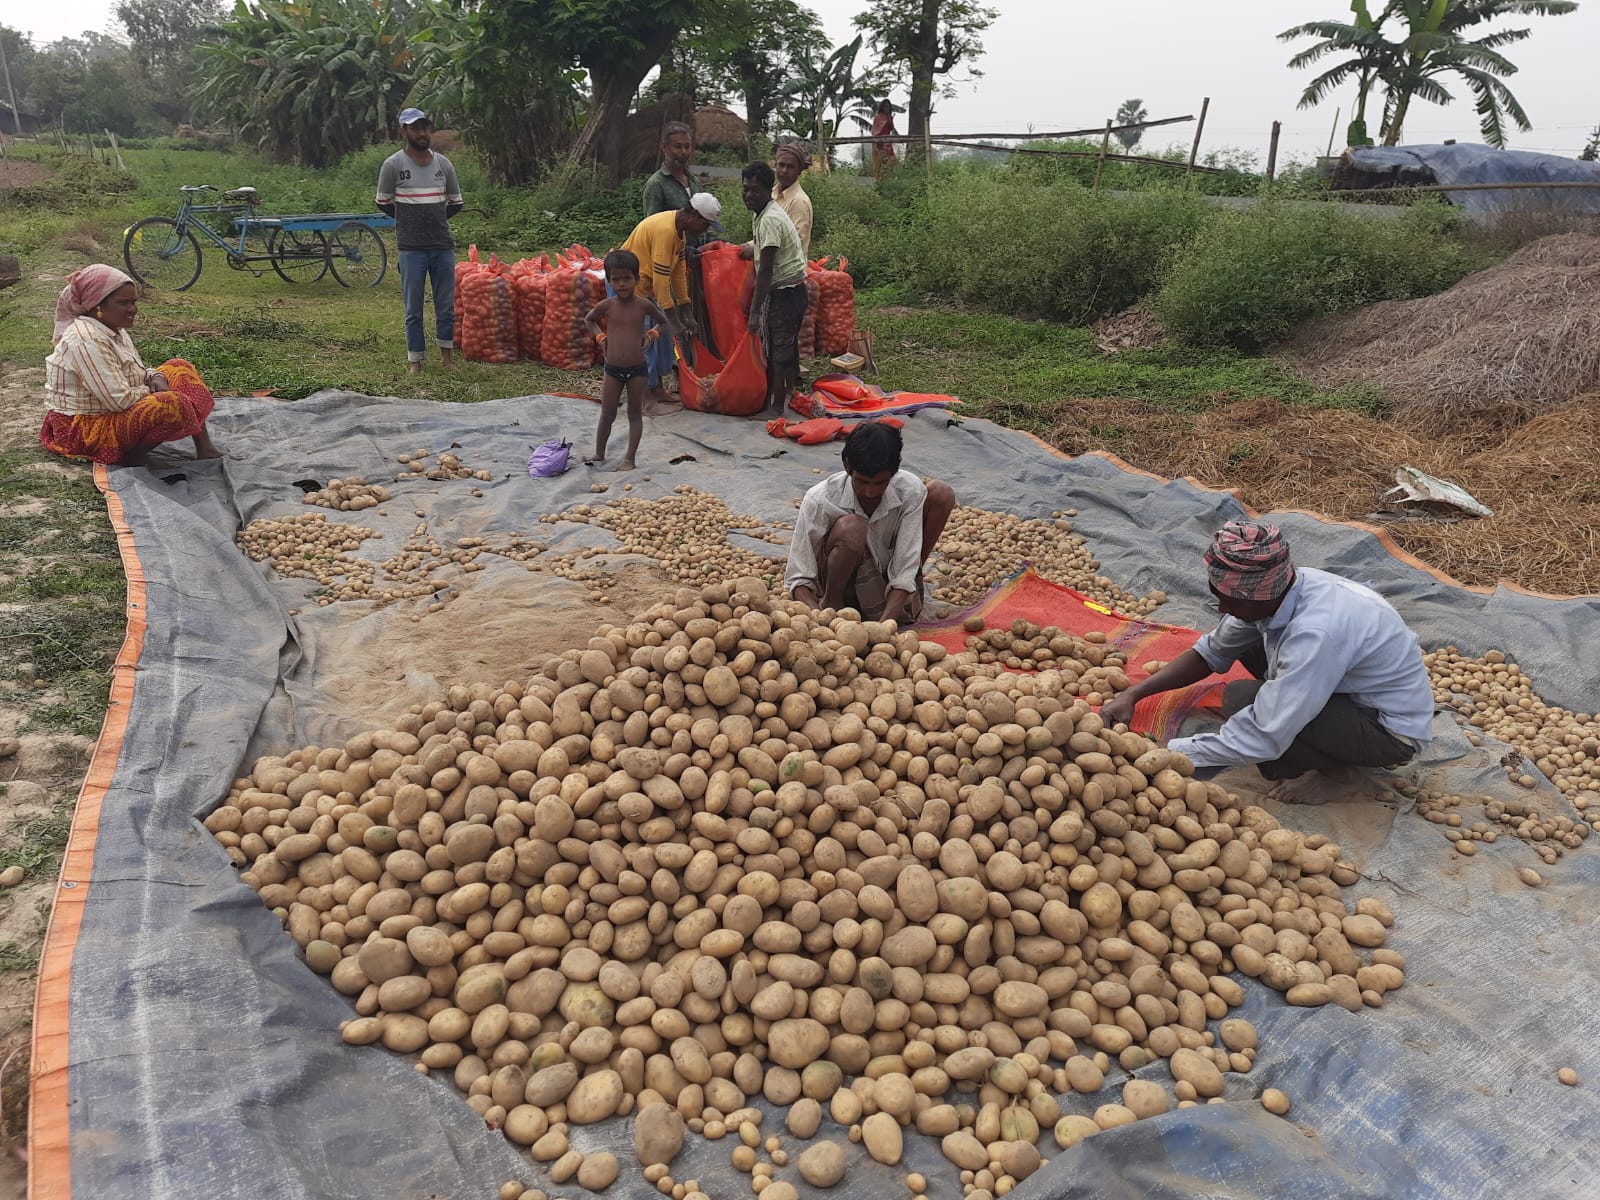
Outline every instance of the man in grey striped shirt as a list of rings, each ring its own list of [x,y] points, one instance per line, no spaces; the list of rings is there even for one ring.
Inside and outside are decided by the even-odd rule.
[[[431,150],[432,121],[424,111],[407,107],[398,118],[407,144],[381,165],[375,200],[378,208],[396,219],[396,242],[405,313],[408,372],[419,373],[426,354],[423,315],[424,290],[430,283],[434,302],[436,339],[443,367],[453,367],[455,266],[454,243],[447,222],[464,207],[454,167],[446,156]]]

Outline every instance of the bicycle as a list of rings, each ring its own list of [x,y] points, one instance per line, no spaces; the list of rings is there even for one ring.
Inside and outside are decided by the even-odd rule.
[[[266,273],[249,265],[265,261],[287,283],[309,283],[321,280],[330,269],[342,287],[378,286],[387,271],[387,249],[375,229],[393,227],[393,217],[353,214],[307,214],[277,217],[258,216],[259,194],[252,186],[223,191],[220,204],[199,204],[193,199],[202,193],[219,191],[214,185],[180,186],[181,201],[177,217],[147,217],[127,229],[122,250],[130,274],[140,283],[184,292],[197,281],[203,264],[199,234],[226,254],[229,267],[260,277]],[[215,214],[231,215],[237,241],[220,233],[202,218]],[[249,254],[246,245],[251,234],[266,234],[265,254]]]

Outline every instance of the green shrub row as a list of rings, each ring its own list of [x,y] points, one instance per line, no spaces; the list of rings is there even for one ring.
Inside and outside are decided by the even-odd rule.
[[[1176,338],[1189,345],[1255,350],[1285,337],[1306,320],[1384,299],[1404,299],[1438,292],[1490,261],[1483,251],[1461,237],[1454,211],[1442,205],[1373,212],[1282,197],[1226,204],[1172,187],[1116,194],[1084,187],[1069,171],[1045,172],[1035,162],[1013,167],[941,162],[930,184],[924,173],[904,168],[878,189],[861,188],[837,176],[810,185],[817,213],[813,253],[845,254],[859,285],[896,291],[908,300],[940,299],[1010,315],[1082,324],[1142,301],[1155,309]]]

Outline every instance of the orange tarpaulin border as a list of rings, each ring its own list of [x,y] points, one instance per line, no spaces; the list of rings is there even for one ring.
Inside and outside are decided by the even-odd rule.
[[[36,990],[32,1038],[28,1195],[31,1200],[54,1200],[71,1197],[69,1106],[69,1008],[72,962],[89,893],[101,810],[113,780],[128,723],[137,667],[146,635],[146,580],[120,496],[110,489],[106,466],[94,466],[94,482],[104,496],[126,579],[126,634],[115,662],[106,716],[76,805],[42,952]]]

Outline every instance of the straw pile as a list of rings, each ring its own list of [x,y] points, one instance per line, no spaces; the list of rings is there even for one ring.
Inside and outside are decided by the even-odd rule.
[[[1476,436],[1425,437],[1351,411],[1287,406],[1272,400],[1240,401],[1200,413],[1182,413],[1132,400],[1075,400],[1055,406],[1050,441],[1069,454],[1106,449],[1140,468],[1165,476],[1190,476],[1210,487],[1234,489],[1256,510],[1303,509],[1345,520],[1365,521],[1382,506],[1381,494],[1394,485],[1394,468],[1406,464],[1461,485],[1496,512],[1493,518],[1446,523],[1412,519],[1384,525],[1401,548],[1465,583],[1490,587],[1503,579],[1532,590],[1563,594],[1600,593],[1600,482],[1593,475],[1592,447],[1600,443],[1600,392],[1543,415],[1511,432],[1477,430]]]
[[[1450,435],[1469,421],[1480,430],[1488,423],[1508,428],[1600,388],[1600,237],[1568,232],[1539,239],[1492,268],[1472,275],[1442,294],[1412,301],[1385,302],[1309,324],[1282,348],[1288,366],[1319,386],[1375,385],[1389,401],[1393,420],[1406,428],[1428,435]]]
[[[1110,354],[1127,349],[1140,349],[1158,346],[1166,340],[1167,331],[1157,316],[1140,304],[1118,312],[1102,317],[1095,322],[1092,328],[1096,346],[1101,352]]]

